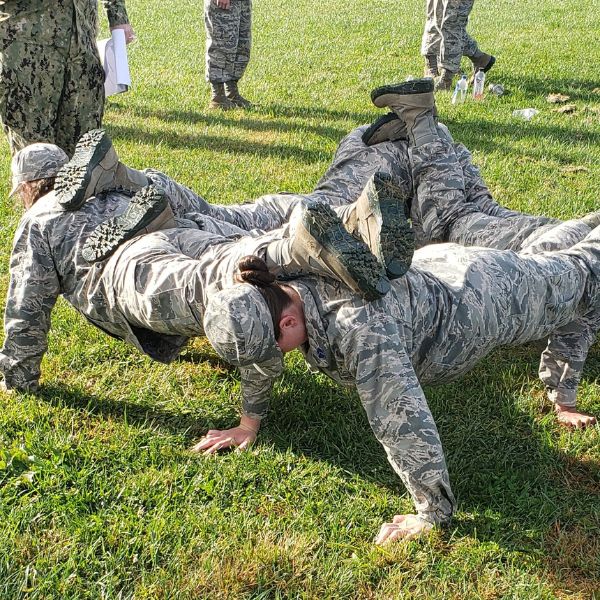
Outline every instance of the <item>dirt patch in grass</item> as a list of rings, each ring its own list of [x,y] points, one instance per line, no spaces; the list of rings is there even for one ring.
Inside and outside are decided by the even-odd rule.
[[[586,599],[600,597],[600,536],[597,531],[589,531],[579,526],[566,526],[557,521],[549,531],[546,538],[545,549],[548,565],[548,577],[559,598],[579,598]]]

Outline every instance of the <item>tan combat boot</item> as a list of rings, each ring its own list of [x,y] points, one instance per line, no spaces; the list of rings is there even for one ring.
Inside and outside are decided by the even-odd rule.
[[[317,274],[333,278],[347,285],[351,290],[360,294],[367,300],[376,300],[389,291],[390,283],[383,269],[377,259],[363,242],[354,238],[344,227],[341,220],[329,206],[312,200],[308,200],[299,207],[291,219],[289,239],[272,242],[266,250],[267,262],[271,271],[277,272],[278,266],[282,275]]]
[[[151,184],[137,192],[132,198],[125,212],[102,223],[90,235],[82,248],[82,256],[87,262],[94,263],[108,258],[124,242],[138,235],[175,227],[176,225],[173,213],[164,190]]]
[[[370,178],[357,201],[350,205],[334,209],[343,222],[346,229],[356,238],[364,241],[385,270],[389,279],[395,279],[405,274],[411,263],[415,247],[414,233],[407,218],[409,211],[407,204],[409,198],[408,177],[403,188],[394,183],[391,175],[379,171]]]
[[[241,95],[238,88],[238,82],[233,80],[225,83],[225,89],[226,97],[237,107],[246,109],[252,107],[252,103]]]
[[[402,83],[385,86],[376,89],[371,92],[371,98],[376,107],[382,108],[386,107],[391,108],[406,125],[409,141],[414,146],[419,146],[439,139],[436,122],[433,79],[425,78],[406,81]]]
[[[370,125],[368,129],[362,134],[362,140],[365,145],[369,146],[388,141],[407,140],[408,136],[405,124],[393,111],[380,117]]]
[[[133,194],[149,184],[150,180],[144,173],[128,167],[120,162],[111,140],[107,133],[102,129],[94,129],[82,135],[78,142],[72,159],[60,169],[57,175],[55,186],[55,190],[59,204],[66,210],[72,211],[80,208],[87,199],[101,192],[113,189],[121,189]]]
[[[219,83],[211,82],[211,99],[209,103],[208,108],[212,110],[231,110],[237,107],[226,95],[224,83]]]

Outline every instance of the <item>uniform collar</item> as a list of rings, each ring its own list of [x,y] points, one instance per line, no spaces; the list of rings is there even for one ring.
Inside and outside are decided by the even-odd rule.
[[[326,368],[331,366],[333,362],[332,355],[327,336],[326,322],[322,319],[321,312],[319,309],[320,303],[317,296],[313,292],[312,287],[304,283],[303,284],[296,280],[286,283],[297,292],[302,299],[308,340],[306,344],[301,349],[310,363],[319,368]]]

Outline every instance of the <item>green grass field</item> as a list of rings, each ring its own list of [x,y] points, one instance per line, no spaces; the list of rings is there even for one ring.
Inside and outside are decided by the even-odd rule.
[[[371,432],[356,395],[307,372],[299,355],[291,355],[287,372],[275,389],[271,413],[252,452],[204,458],[186,450],[206,429],[232,427],[238,417],[238,378],[200,338],[172,366],[159,365],[89,326],[61,301],[55,310],[40,396],[0,396],[0,599],[197,599],[356,598],[483,599],[600,598],[600,429],[571,433],[557,428],[536,375],[539,345],[497,352],[458,383],[426,390],[443,441],[459,509],[451,528],[420,540],[379,548],[371,543],[381,523],[412,505]],[[208,90],[203,81],[203,20],[200,0],[128,0],[129,13],[139,39],[130,52],[135,87],[130,93],[108,100],[105,123],[123,159],[134,167],[158,167],[214,202],[244,201],[275,190],[309,191],[323,173],[339,140],[354,126],[373,120],[380,112],[370,104],[368,93],[375,86],[422,72],[419,50],[424,0],[349,0],[341,5],[308,0],[280,3],[255,0],[253,57],[241,90],[258,104],[254,110],[219,114],[207,112]],[[472,151],[497,199],[511,208],[568,219],[599,207],[600,191],[600,16],[593,0],[500,1],[475,3],[470,30],[499,60],[487,80],[504,84],[507,95],[452,107],[447,96],[438,98],[441,118]],[[600,353],[593,348],[580,389],[580,407],[600,415]],[[21,212],[5,200],[1,207],[0,294],[5,295],[11,239]],[[559,114],[545,99],[550,92],[566,93],[577,108],[575,114]],[[0,195],[7,198],[9,170],[8,145],[1,139]],[[528,124],[512,118],[512,110],[532,106],[541,112]]]

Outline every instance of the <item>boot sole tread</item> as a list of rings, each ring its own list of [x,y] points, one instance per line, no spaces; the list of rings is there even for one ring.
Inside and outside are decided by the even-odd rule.
[[[345,229],[336,214],[329,206],[318,203],[311,203],[303,214],[303,224],[308,232],[347,272],[349,276],[355,283],[366,299],[371,300],[379,298],[389,291],[390,286],[388,281],[382,275],[382,270],[377,260],[366,245],[352,237]]]
[[[80,208],[86,200],[86,190],[91,179],[91,175],[94,169],[102,160],[112,145],[111,140],[102,129],[90,130],[80,138],[73,157],[59,172],[57,176],[56,189],[59,204],[66,210],[72,211]]]
[[[91,263],[103,260],[112,254],[121,244],[135,236],[157,218],[167,206],[168,200],[163,191],[153,187],[146,187],[133,196],[125,212],[104,222],[93,231],[84,244],[82,255],[85,260]]]
[[[393,184],[393,179],[388,173],[375,173],[373,180],[372,187],[366,191],[370,210],[377,216],[379,226],[377,255],[387,274],[390,279],[395,279],[405,274],[410,266],[414,252],[414,233],[406,217],[405,204],[407,197],[401,188]]]
[[[374,102],[379,97],[386,94],[407,95],[426,93],[434,91],[434,83],[432,79],[427,78],[425,79],[417,79],[399,83],[382,86],[375,89],[371,92],[371,100]]]

